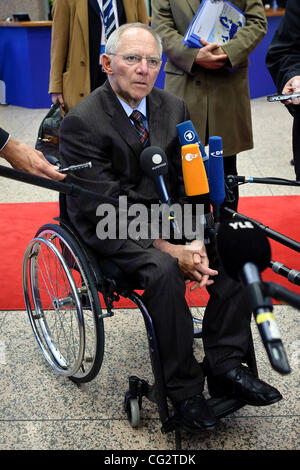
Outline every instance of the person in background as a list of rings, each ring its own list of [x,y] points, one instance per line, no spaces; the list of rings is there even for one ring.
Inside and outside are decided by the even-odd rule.
[[[47,161],[42,153],[23,143],[17,141],[9,136],[11,135],[0,127],[0,156],[7,160],[13,168],[27,172],[36,175],[59,181],[63,180],[66,176],[59,173],[55,167]]]
[[[96,88],[103,84],[106,79],[106,75],[102,70],[100,63],[100,57],[105,47],[106,40],[115,28],[125,23],[137,22],[148,23],[148,15],[145,0],[54,0],[52,12],[53,17],[51,47],[51,63],[49,92],[52,96],[52,102],[55,103],[58,99],[66,113],[78,102]]]
[[[203,40],[203,48],[190,48],[182,43],[184,36],[201,3],[201,0],[152,0],[152,26],[162,39],[164,52],[168,59],[165,68],[165,89],[184,99],[187,104],[193,123],[202,143],[207,144],[209,136],[221,136],[223,141],[224,173],[237,175],[237,165],[236,158],[238,153],[253,148],[253,143],[248,75],[249,56],[265,35],[267,30],[267,22],[264,8],[261,0],[234,0],[230,2],[244,12],[246,19],[246,25],[239,30],[227,44],[209,43]],[[236,186],[235,199],[232,208],[237,210],[238,191]]]
[[[292,0],[288,0],[286,6],[286,11],[275,33],[267,53],[266,60],[266,65],[273,79],[279,94],[300,93],[300,3]],[[293,151],[293,156],[296,178],[300,182],[300,99],[295,100],[288,100],[284,102],[293,117],[292,141]]]

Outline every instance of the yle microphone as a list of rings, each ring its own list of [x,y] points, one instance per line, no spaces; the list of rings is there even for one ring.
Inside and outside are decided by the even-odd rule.
[[[209,188],[207,176],[202,158],[201,157],[198,144],[191,144],[182,146],[182,167],[185,190],[187,196],[197,196],[207,194],[209,193]]]
[[[259,332],[271,364],[274,369],[282,374],[286,374],[290,372],[290,368],[286,354],[281,340],[280,333],[273,314],[273,307],[270,298],[265,296],[263,292],[263,285],[260,273],[269,266],[271,258],[271,250],[269,242],[267,238],[262,231],[257,228],[250,222],[232,221],[228,220],[221,223],[217,235],[217,246],[219,255],[225,270],[229,276],[236,280],[241,280],[245,286],[250,307],[253,312]]]
[[[206,153],[204,147],[201,142],[197,133],[191,120],[189,120],[176,125],[177,131],[181,146],[192,144],[198,144],[200,151],[201,156],[205,167],[206,173],[208,176],[209,168],[209,158]]]
[[[164,175],[168,173],[168,162],[167,157],[164,151],[159,147],[153,146],[149,146],[144,149],[140,155],[140,165],[142,169],[155,183],[157,193],[159,197],[161,203],[167,204],[170,208],[172,204],[167,190],[164,179]],[[175,233],[181,233],[177,222],[174,216],[173,212],[170,212],[170,217],[173,228]]]
[[[223,151],[222,138],[217,136],[209,137],[209,178],[210,199],[213,206],[213,211],[216,224],[220,219],[220,205],[224,202],[225,198],[225,181],[224,174],[223,155]]]

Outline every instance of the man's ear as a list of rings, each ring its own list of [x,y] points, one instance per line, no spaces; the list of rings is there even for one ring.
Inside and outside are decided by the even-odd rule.
[[[104,73],[105,71],[108,75],[112,74],[111,61],[111,57],[107,54],[102,54],[101,58],[101,62]]]

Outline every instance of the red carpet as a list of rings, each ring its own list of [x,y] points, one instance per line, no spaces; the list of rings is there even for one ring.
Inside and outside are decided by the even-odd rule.
[[[0,253],[1,257],[0,274],[1,283],[0,298],[0,310],[25,310],[22,286],[22,262],[26,247],[38,228],[45,223],[51,222],[53,217],[58,215],[58,203],[18,203],[16,204],[0,204],[1,235],[0,242]],[[268,196],[266,197],[250,197],[240,198],[239,212],[261,222],[265,225],[295,240],[300,241],[300,196]],[[272,260],[281,262],[290,268],[300,270],[300,254],[270,239],[272,250]],[[300,288],[292,284],[283,277],[273,273],[271,269],[267,269],[263,274],[263,278],[280,284],[300,294]],[[200,294],[196,294],[191,301],[192,304],[205,305],[208,298],[205,288]],[[129,305],[126,301],[121,301],[118,306],[121,307]]]

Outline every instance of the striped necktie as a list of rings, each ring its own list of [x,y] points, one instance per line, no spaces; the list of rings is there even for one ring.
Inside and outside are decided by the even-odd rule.
[[[105,30],[105,33],[106,41],[110,35],[116,28],[116,23],[113,5],[111,0],[103,0],[103,18]]]
[[[130,118],[134,123],[140,141],[144,148],[145,147],[150,144],[149,143],[149,134],[144,124],[142,117],[142,113],[138,110],[134,110],[130,116]]]

